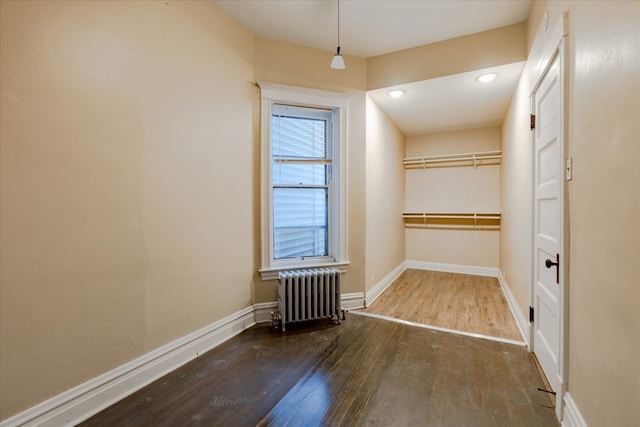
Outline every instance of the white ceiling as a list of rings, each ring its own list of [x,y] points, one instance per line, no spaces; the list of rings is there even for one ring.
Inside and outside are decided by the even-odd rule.
[[[340,43],[343,54],[370,57],[526,21],[533,0],[340,0]],[[496,68],[501,78],[483,86],[474,80],[478,73],[467,73],[403,85],[406,95],[398,100],[387,97],[388,88],[369,92],[373,99],[407,135],[423,134],[497,125],[501,123],[523,66],[519,63]],[[337,44],[338,1],[330,0],[211,0],[251,32],[261,37],[330,51],[334,51]],[[328,52],[327,67],[332,58]]]
[[[524,66],[524,61],[483,70],[464,73],[381,89],[370,91],[367,93],[407,136],[495,126],[501,124]],[[483,83],[476,81],[476,77],[488,71],[497,72],[500,76],[491,82]],[[391,98],[388,94],[391,89],[399,89],[407,91],[401,98]]]
[[[364,57],[369,57],[449,39],[525,21],[528,15],[532,0],[340,0],[340,42],[343,54]],[[261,37],[332,51],[337,47],[338,0],[214,0],[214,2],[245,27]]]

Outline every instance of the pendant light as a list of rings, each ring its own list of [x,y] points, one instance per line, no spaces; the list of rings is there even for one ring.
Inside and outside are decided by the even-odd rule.
[[[341,48],[340,47],[340,0],[338,0],[338,40],[337,51],[332,60],[330,66],[333,69],[344,69],[346,68],[343,57],[340,52]]]

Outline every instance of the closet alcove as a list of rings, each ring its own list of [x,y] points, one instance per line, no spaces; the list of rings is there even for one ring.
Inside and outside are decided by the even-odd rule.
[[[407,259],[413,261],[487,267],[497,267],[499,262],[500,196],[500,164],[501,160],[500,139],[500,127],[492,127],[437,134],[407,137],[405,155],[403,162],[405,170],[405,206],[403,217],[406,231]]]

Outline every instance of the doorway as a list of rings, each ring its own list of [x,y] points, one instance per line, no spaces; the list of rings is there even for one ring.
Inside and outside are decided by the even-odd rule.
[[[565,262],[568,258],[565,234],[567,230],[565,200],[565,130],[566,126],[565,111],[565,50],[564,31],[560,31],[557,43],[546,57],[546,65],[531,94],[532,108],[533,177],[532,272],[530,320],[532,325],[530,338],[531,350],[536,356],[554,394],[558,418],[562,419],[562,397],[566,389],[565,367],[566,355],[567,271]]]

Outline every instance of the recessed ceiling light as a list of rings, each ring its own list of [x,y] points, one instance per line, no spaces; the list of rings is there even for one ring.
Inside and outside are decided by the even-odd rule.
[[[479,76],[475,79],[479,82],[485,83],[490,82],[497,78],[498,77],[498,73],[487,73]]]
[[[390,96],[393,98],[398,98],[404,95],[406,91],[402,90],[393,90],[389,92],[389,96]]]

